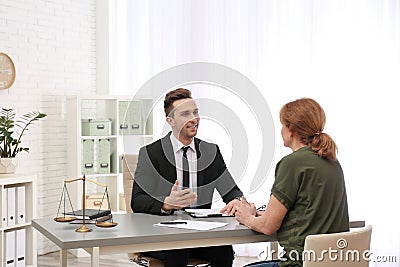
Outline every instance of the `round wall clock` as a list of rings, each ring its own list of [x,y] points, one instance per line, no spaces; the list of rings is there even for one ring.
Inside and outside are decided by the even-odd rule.
[[[15,68],[14,64],[11,58],[6,54],[2,52],[0,52],[0,90],[7,89],[9,89],[13,84],[15,80],[16,75]]]

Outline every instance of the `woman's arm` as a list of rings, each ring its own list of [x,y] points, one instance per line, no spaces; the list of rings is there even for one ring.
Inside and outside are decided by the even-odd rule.
[[[272,194],[267,206],[266,211],[262,213],[258,212],[254,213],[254,208],[249,205],[241,205],[238,209],[235,214],[236,219],[241,223],[256,231],[263,233],[267,235],[271,234],[275,232],[279,229],[286,214],[287,210],[285,206]]]

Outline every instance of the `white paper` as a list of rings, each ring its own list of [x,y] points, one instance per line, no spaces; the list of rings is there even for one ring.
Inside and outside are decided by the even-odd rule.
[[[228,223],[214,222],[203,221],[193,220],[174,220],[172,221],[182,222],[186,222],[186,224],[164,224],[158,223],[153,226],[158,226],[176,228],[186,229],[201,230],[208,230],[220,227],[226,226]]]
[[[220,217],[218,216],[224,217],[228,217],[229,215],[222,213],[220,213],[220,209],[185,209],[185,212],[189,213],[192,217],[200,218],[203,217]]]

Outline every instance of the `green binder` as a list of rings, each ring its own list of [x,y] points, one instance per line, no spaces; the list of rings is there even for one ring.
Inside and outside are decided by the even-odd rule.
[[[138,135],[142,134],[143,130],[142,129],[141,107],[141,104],[139,100],[134,100],[132,101],[131,101],[129,106],[130,120],[130,134],[134,135]]]
[[[94,166],[94,139],[84,139],[82,145],[82,173],[85,174],[93,174],[95,173]]]
[[[110,139],[99,139],[98,142],[97,165],[98,163],[97,170],[100,175],[101,174],[106,174],[110,173]]]
[[[130,113],[128,110],[130,102],[131,101],[120,101],[119,104],[119,135],[125,135],[129,134],[130,130],[129,132],[130,124],[129,126],[130,120]]]

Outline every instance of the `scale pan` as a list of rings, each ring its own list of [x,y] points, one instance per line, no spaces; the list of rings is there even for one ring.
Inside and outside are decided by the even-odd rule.
[[[105,221],[103,222],[96,222],[96,224],[95,225],[99,227],[107,228],[114,227],[118,225],[118,223],[114,222],[109,222]]]
[[[75,218],[77,217],[72,217],[73,216],[69,217],[58,217],[54,218],[54,221],[59,222],[71,222],[77,219]]]

